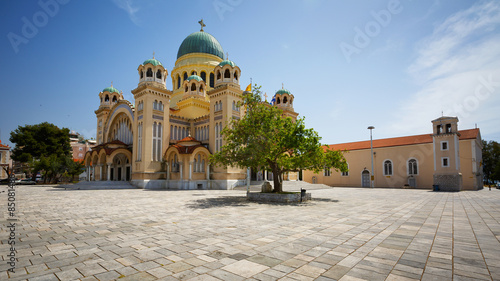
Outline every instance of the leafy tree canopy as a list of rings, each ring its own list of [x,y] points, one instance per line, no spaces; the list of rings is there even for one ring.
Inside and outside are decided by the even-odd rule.
[[[483,171],[486,183],[490,183],[493,181],[500,181],[500,143],[493,141],[489,141],[482,140],[483,148],[482,154],[483,162]]]
[[[10,141],[15,144],[11,157],[14,160],[22,162],[28,162],[31,158],[39,159],[42,157],[50,157],[51,155],[64,156],[69,156],[70,154],[71,148],[69,140],[69,129],[65,128],[60,129],[53,124],[46,122],[34,125],[19,126],[15,131],[11,132]]]
[[[286,172],[308,169],[317,172],[325,168],[332,168],[342,171],[347,171],[347,164],[342,152],[327,149],[321,145],[319,136],[315,130],[305,128],[304,118],[300,118],[295,121],[288,117],[283,117],[283,111],[260,100],[260,86],[254,85],[252,93],[245,94],[239,105],[246,107],[246,115],[240,119],[234,119],[222,131],[225,143],[220,152],[214,154],[211,158],[212,164],[223,166],[236,166],[242,168],[250,167],[256,169],[262,169],[271,170],[274,175],[274,192],[282,192],[282,175]]]

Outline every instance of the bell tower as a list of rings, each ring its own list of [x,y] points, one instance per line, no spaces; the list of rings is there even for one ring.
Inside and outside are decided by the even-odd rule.
[[[237,119],[241,118],[242,114],[238,106],[238,102],[242,100],[242,96],[243,92],[240,88],[239,82],[241,73],[240,68],[233,62],[229,60],[224,60],[217,65],[214,70],[215,76],[215,83],[214,88],[207,93],[210,101],[209,150],[213,153],[219,152],[224,144],[222,133],[223,128],[233,119]],[[212,174],[213,183],[217,185],[216,189],[229,189],[231,184],[237,181],[245,178],[245,172],[239,168],[231,167],[224,168],[218,167],[214,167]]]
[[[452,117],[444,116],[432,121],[433,127],[434,168],[434,172],[433,179],[434,185],[438,185],[440,191],[458,191],[462,190],[462,175],[460,171],[459,142],[460,133],[458,131],[458,117]]]
[[[132,181],[137,180],[140,184],[145,186],[151,180],[156,180],[164,178],[164,172],[161,172],[161,166],[163,159],[163,155],[168,147],[169,133],[170,131],[169,114],[171,91],[167,90],[166,85],[167,72],[160,61],[156,60],[154,57],[145,61],[138,67],[139,81],[138,86],[132,91],[135,101],[134,131],[133,168]]]

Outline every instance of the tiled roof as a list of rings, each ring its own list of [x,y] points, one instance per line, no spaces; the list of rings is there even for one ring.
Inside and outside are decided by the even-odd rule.
[[[373,140],[373,148],[380,148],[397,146],[410,145],[415,145],[419,144],[432,143],[433,141],[431,134],[424,134],[422,135],[418,135],[401,137],[381,139],[377,139]],[[353,150],[370,149],[370,142],[368,139],[367,141],[363,141],[347,143],[329,145],[328,148],[335,150]],[[479,134],[479,129],[470,129],[468,130],[460,130],[459,133],[460,135],[459,140],[472,139],[477,138]]]
[[[172,146],[177,149],[180,154],[192,154],[196,148],[201,147],[205,147],[202,145],[186,146],[178,145],[180,144],[176,144]]]
[[[7,145],[3,145],[1,142],[1,139],[0,142],[0,148],[5,148],[9,149],[11,148]]]

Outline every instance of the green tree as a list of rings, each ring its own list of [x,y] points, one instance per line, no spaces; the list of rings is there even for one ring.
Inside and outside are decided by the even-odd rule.
[[[83,161],[73,161],[71,158],[69,163],[67,163],[67,172],[71,177],[71,182],[73,182],[76,175],[78,175],[84,172],[85,168]]]
[[[274,192],[282,192],[282,173],[308,169],[317,172],[326,168],[334,168],[341,171],[347,171],[347,164],[342,152],[327,149],[321,145],[319,135],[312,129],[305,129],[304,118],[300,118],[295,121],[288,117],[283,117],[283,111],[260,100],[260,86],[254,85],[252,93],[245,94],[239,105],[246,107],[246,115],[240,119],[234,119],[223,129],[222,133],[226,144],[222,147],[221,151],[211,156],[211,164],[227,167],[232,166],[243,168],[264,169],[273,171]]]
[[[487,183],[490,184],[494,181],[500,181],[500,144],[495,141],[489,141],[482,140],[483,148],[482,152],[483,164],[483,168],[484,178]]]
[[[71,157],[71,147],[69,139],[69,129],[65,128],[60,129],[52,123],[45,122],[34,125],[19,126],[15,131],[11,132],[10,141],[16,145],[12,152],[11,157],[14,160],[19,161],[24,163],[28,163],[34,178],[39,170],[45,170],[52,178],[56,177],[60,170],[64,168],[65,159]]]

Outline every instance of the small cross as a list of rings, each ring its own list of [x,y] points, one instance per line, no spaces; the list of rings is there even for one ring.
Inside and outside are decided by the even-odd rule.
[[[284,84],[282,82],[282,89],[284,89]]]
[[[266,92],[263,96],[265,97],[265,101],[267,102],[267,98],[268,96]]]
[[[155,52],[153,50],[153,59],[155,59]]]
[[[113,87],[113,81],[111,81],[111,87]]]
[[[201,30],[199,31],[205,31],[203,29],[206,25],[204,23],[202,18],[198,23],[201,25]]]
[[[226,52],[226,60],[228,60],[228,52]]]

